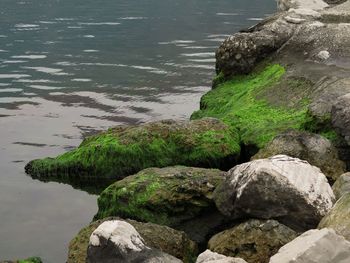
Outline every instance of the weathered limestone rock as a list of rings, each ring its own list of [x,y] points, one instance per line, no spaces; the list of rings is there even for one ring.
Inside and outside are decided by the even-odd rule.
[[[325,175],[321,173],[320,169],[311,165],[305,161],[283,155],[279,155],[266,159],[257,160],[239,165],[229,171],[225,181],[218,186],[214,193],[214,200],[219,210],[225,215],[233,219],[251,217],[266,219],[275,218],[280,222],[294,229],[300,230],[314,228],[332,207],[335,198],[332,190],[326,179]]]
[[[310,230],[306,232],[281,248],[277,254],[270,259],[270,263],[345,263],[350,262],[350,242],[346,241],[344,238],[338,235],[331,229],[324,228],[320,230]]]
[[[274,220],[257,220],[253,219],[236,226],[232,228],[219,233],[211,238],[208,244],[208,248],[212,251],[231,257],[239,257],[251,263],[263,263],[268,262],[271,256],[277,253],[280,247],[293,240],[297,236],[296,232]]]
[[[146,262],[150,263],[157,262],[181,263],[182,261],[165,253],[155,249],[152,249],[146,246],[142,238],[133,226],[124,221],[113,220],[115,221],[105,221],[91,234],[87,255],[87,263],[99,263],[103,262],[105,263],[124,262],[126,263]]]
[[[327,7],[328,7],[328,4],[325,2],[321,0],[314,0],[310,1],[306,0],[277,0],[278,10],[281,11],[287,11],[292,8],[295,9],[303,9],[318,10],[322,10]]]
[[[111,216],[119,216],[125,218],[132,218],[139,221],[157,223],[155,224],[166,225],[179,230],[185,231],[191,239],[201,244],[206,242],[207,238],[215,232],[219,226],[223,224],[224,218],[219,212],[216,207],[212,196],[216,186],[224,180],[224,172],[213,169],[195,168],[180,166],[175,167],[157,168],[151,168],[143,170],[137,174],[116,182],[104,190],[101,194],[98,200],[99,209],[95,219],[100,219]]]
[[[35,160],[26,165],[26,172],[35,178],[46,180],[47,178],[74,184],[74,183],[85,184],[91,186],[105,182],[103,189],[116,180],[119,180],[129,175],[149,167],[163,167],[171,165],[190,165],[202,167],[229,169],[227,165],[235,162],[240,155],[240,146],[235,131],[219,120],[212,118],[206,118],[201,120],[191,121],[179,121],[167,120],[148,123],[136,126],[118,126],[100,134],[86,138],[78,148],[57,157]]]
[[[196,263],[247,263],[246,261],[240,258],[234,258],[225,256],[211,251],[210,250],[206,250],[206,251],[200,254],[197,259]]]
[[[323,218],[318,227],[319,228],[331,228],[335,230],[337,234],[344,236],[349,242],[350,240],[350,193],[346,193],[348,194],[343,195],[336,203],[329,213]]]
[[[332,187],[334,193],[337,200],[342,196],[348,193],[350,193],[350,173],[346,173],[342,175],[341,175]]]
[[[291,130],[275,137],[266,147],[262,149],[252,158],[253,160],[258,159],[267,158],[275,155],[282,154],[305,160],[312,165],[319,167],[324,174],[332,181],[336,181],[339,176],[345,172],[345,163],[339,160],[337,150],[334,148],[329,140],[317,134],[293,130]]]
[[[81,230],[70,242],[69,247],[67,263],[86,263],[87,251],[90,237],[94,230],[96,230],[99,225],[106,221],[117,220],[122,220],[132,225],[144,240],[147,247],[158,249],[177,258],[182,260],[185,263],[192,263],[198,252],[197,244],[188,238],[188,237],[184,232],[175,230],[166,226],[163,226],[150,223],[143,223],[128,219],[124,220],[117,218],[110,217],[93,222]]]
[[[348,94],[343,96],[339,98],[333,106],[331,112],[332,124],[335,128],[345,139],[350,146],[350,93]]]

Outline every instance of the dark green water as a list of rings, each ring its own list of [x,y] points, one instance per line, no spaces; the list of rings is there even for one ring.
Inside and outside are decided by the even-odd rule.
[[[217,0],[213,1],[197,0],[136,0],[132,1],[114,0],[1,0],[0,5],[0,238],[0,259],[19,258],[35,255],[40,256],[47,262],[65,262],[68,242],[78,231],[91,220],[97,209],[95,196],[63,184],[38,182],[25,175],[23,168],[27,161],[44,156],[54,156],[78,145],[82,137],[114,125],[129,123],[136,123],[167,118],[187,118],[198,106],[200,96],[210,89],[211,80],[214,74],[214,52],[224,37],[253,24],[276,9],[274,0]]]

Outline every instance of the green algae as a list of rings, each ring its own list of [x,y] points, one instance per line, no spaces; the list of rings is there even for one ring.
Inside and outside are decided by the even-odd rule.
[[[220,119],[237,131],[240,136],[241,142],[246,145],[255,145],[259,148],[262,148],[278,134],[285,131],[290,128],[300,130],[305,130],[305,123],[309,120],[307,114],[308,98],[301,98],[298,107],[293,108],[273,105],[266,100],[268,99],[258,98],[256,95],[273,86],[280,85],[285,73],[285,69],[280,65],[276,64],[267,66],[262,70],[258,70],[248,75],[238,76],[219,85],[201,98],[201,109],[192,115],[190,119],[199,119],[205,117],[214,117]],[[302,81],[287,80],[284,84],[289,86],[285,89],[294,89],[303,85]]]
[[[156,168],[145,169],[137,174],[126,178],[111,185],[103,191],[98,199],[98,205],[99,209],[94,219],[96,220],[112,216],[119,216],[125,218],[131,218],[136,220],[164,225],[173,226],[199,215],[209,209],[215,208],[212,198],[212,192],[215,186],[219,184],[223,179],[221,171],[212,169],[191,168],[187,167],[178,166],[176,167],[169,167],[160,169]]]
[[[207,119],[204,120],[179,124],[175,122],[158,122],[137,126],[122,126],[111,129],[106,132],[85,139],[78,148],[54,158],[47,158],[30,162],[26,167],[26,171],[35,178],[55,177],[63,181],[66,178],[78,178],[92,183],[96,178],[101,181],[105,179],[109,185],[111,179],[120,179],[149,167],[163,167],[173,165],[184,165],[230,169],[224,165],[231,164],[239,157],[240,149],[238,137],[234,130],[218,120]]]
[[[21,260],[19,260],[18,263],[42,263],[42,260],[38,257],[32,257],[27,259]]]

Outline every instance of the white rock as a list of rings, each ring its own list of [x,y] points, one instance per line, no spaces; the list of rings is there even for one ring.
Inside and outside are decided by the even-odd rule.
[[[277,0],[277,4],[279,12],[280,11],[287,11],[292,8],[298,9],[299,8],[313,10],[322,10],[329,6],[328,4],[321,0]]]
[[[317,55],[318,58],[322,60],[326,60],[329,59],[330,55],[330,53],[328,51],[324,50],[322,51],[320,51]]]
[[[218,208],[223,214],[232,218],[249,217],[253,217],[265,219],[276,218],[282,223],[296,230],[306,230],[311,228],[315,228],[323,216],[332,208],[335,198],[332,190],[324,174],[317,167],[311,166],[308,162],[295,158],[284,155],[277,155],[267,159],[261,159],[239,165],[230,170],[227,175],[226,180],[214,191],[214,199]]]
[[[246,261],[240,258],[234,258],[225,256],[211,251],[210,250],[206,250],[206,251],[200,254],[197,259],[196,263],[247,263]]]
[[[346,241],[342,236],[337,235],[333,229],[324,228],[320,230],[310,230],[306,232],[281,248],[278,253],[271,258],[269,262],[272,263],[350,263],[350,242]]]

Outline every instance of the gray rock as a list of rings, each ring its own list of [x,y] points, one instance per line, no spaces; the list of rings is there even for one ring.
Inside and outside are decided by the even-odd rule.
[[[346,193],[348,194],[343,195],[336,203],[330,212],[323,218],[318,227],[319,228],[331,228],[335,230],[337,234],[344,236],[349,242],[350,240],[350,193]]]
[[[339,176],[345,172],[345,163],[339,159],[337,149],[333,146],[329,140],[317,134],[293,130],[291,130],[277,136],[264,148],[259,151],[252,159],[258,159],[267,158],[275,155],[282,154],[308,161],[312,165],[319,167],[322,171],[331,181],[335,181]]]
[[[343,96],[339,98],[338,99],[334,104],[332,108],[331,114],[332,122],[333,127],[343,136],[349,145],[350,145],[350,93],[348,94]]]
[[[226,179],[222,184],[218,186],[214,192],[214,200],[219,210],[225,215],[233,219],[240,218],[253,217],[265,219],[276,218],[282,223],[294,229],[299,230],[315,228],[324,215],[325,216],[332,206],[335,198],[332,190],[324,174],[322,174],[319,168],[312,166],[308,163],[299,159],[283,155],[278,155],[270,158],[258,160],[236,166],[228,172]]]
[[[112,220],[114,221],[105,221],[91,234],[87,255],[87,263],[110,263],[119,262],[132,263],[143,262],[154,263],[159,262],[180,263],[182,261],[159,250],[150,248],[146,246],[142,238],[132,225],[124,221]]]
[[[228,257],[225,256],[211,251],[210,250],[206,250],[206,251],[200,254],[197,259],[196,263],[247,263],[246,261],[240,258],[236,258]]]
[[[343,195],[349,193],[350,193],[350,173],[346,173],[342,175],[341,175],[332,187],[334,193],[337,200]]]
[[[219,233],[211,238],[208,244],[208,248],[212,251],[231,257],[239,257],[251,263],[264,263],[269,261],[270,257],[276,253],[281,246],[291,241],[297,236],[296,232],[274,220],[259,220],[253,219],[240,224],[232,228]]]
[[[320,230],[310,230],[306,232],[281,248],[277,254],[270,259],[270,263],[346,263],[350,262],[350,242],[347,241],[342,237],[338,235],[331,229],[324,228]]]
[[[328,4],[325,2],[321,0],[306,1],[304,0],[277,0],[277,4],[279,12],[280,11],[287,11],[293,8],[294,9],[303,9],[318,10],[322,10],[327,7],[328,7]]]

